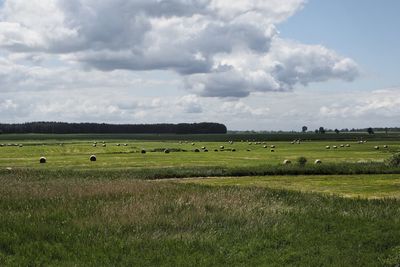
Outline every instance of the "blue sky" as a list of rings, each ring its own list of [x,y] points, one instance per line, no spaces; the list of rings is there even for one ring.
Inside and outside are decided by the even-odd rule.
[[[363,73],[362,77],[352,84],[342,86],[367,90],[374,90],[378,88],[396,87],[400,85],[400,79],[398,72],[400,61],[400,36],[399,32],[400,18],[399,14],[400,6],[400,1],[394,0],[379,1],[375,0],[309,0],[304,9],[279,26],[282,36],[305,43],[316,44],[321,44],[352,58],[360,65]]]
[[[87,121],[117,123],[192,122],[213,121],[224,123],[232,130],[298,130],[305,124],[311,129],[322,126],[330,128],[351,128],[375,126],[397,126],[400,113],[400,79],[398,73],[400,66],[400,37],[398,33],[400,1],[392,0],[379,1],[367,0],[237,0],[233,2],[222,0],[163,1],[115,0],[0,0],[0,115],[1,122],[15,122],[51,120],[77,122]]]

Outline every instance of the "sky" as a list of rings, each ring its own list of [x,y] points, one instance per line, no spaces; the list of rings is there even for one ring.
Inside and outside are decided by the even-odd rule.
[[[227,0],[0,0],[0,123],[36,121],[131,123],[169,123],[210,121],[223,123],[231,130],[300,130],[304,124],[311,130],[322,126],[328,128],[353,128],[399,126],[400,106],[400,51],[400,37],[398,33],[400,1],[394,0],[237,0],[233,2]]]

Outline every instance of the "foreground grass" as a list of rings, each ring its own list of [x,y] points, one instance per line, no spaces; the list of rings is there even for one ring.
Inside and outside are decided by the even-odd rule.
[[[374,198],[396,198],[400,199],[400,174],[393,175],[329,175],[321,176],[317,175],[299,176],[265,176],[241,177],[194,179],[185,179],[179,181],[185,183],[192,183],[204,185],[221,186],[251,186],[264,187],[276,189],[285,189],[306,192],[315,192],[331,194],[347,197]]]
[[[125,179],[67,178],[39,179],[32,174],[31,178],[0,174],[0,265],[5,266],[160,266],[247,266],[261,265],[274,266],[394,266],[397,262],[400,245],[400,201],[395,199],[372,200],[348,199],[321,195],[255,187],[224,186],[220,187]]]

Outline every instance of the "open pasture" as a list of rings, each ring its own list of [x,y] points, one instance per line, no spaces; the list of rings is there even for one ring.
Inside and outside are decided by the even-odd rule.
[[[104,147],[102,140],[49,140],[40,141],[24,140],[1,140],[0,155],[0,168],[70,168],[74,169],[151,168],[176,167],[205,167],[210,166],[233,167],[247,167],[263,165],[274,165],[281,164],[285,160],[289,160],[293,163],[298,157],[303,156],[307,158],[309,163],[313,163],[317,158],[325,163],[382,162],[394,152],[400,151],[400,143],[395,141],[370,141],[361,145],[354,141],[305,141],[298,144],[291,144],[291,141],[285,141],[235,142],[231,143],[227,142],[165,141],[139,141],[110,139],[106,141]],[[97,162],[89,162],[90,155],[97,155]],[[40,157],[46,157],[47,164],[39,164]],[[347,144],[351,147],[341,147]],[[171,153],[166,154],[165,149]],[[389,148],[384,148],[385,144]],[[142,153],[143,149],[146,153]]]

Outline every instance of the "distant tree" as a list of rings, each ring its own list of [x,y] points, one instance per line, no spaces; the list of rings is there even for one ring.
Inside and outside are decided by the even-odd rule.
[[[374,131],[373,128],[369,127],[367,130],[368,134],[372,135],[373,133],[374,135]]]
[[[319,132],[318,128],[317,130],[316,128],[315,133],[318,134]]]
[[[324,127],[320,127],[318,131],[319,131],[320,134],[325,134],[326,133],[326,129],[325,131]]]
[[[385,134],[388,134],[388,128],[386,127],[384,128]],[[1,129],[0,132],[1,134]]]
[[[303,126],[302,129],[303,134],[304,133],[307,132],[308,128],[307,126]]]
[[[336,134],[339,134],[341,132],[337,129],[334,130]]]

